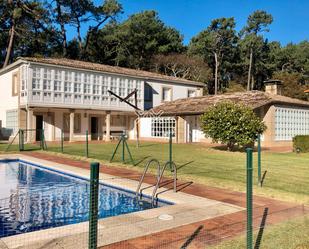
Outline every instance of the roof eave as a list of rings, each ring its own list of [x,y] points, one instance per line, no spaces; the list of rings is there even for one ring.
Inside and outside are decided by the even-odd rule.
[[[29,63],[31,62],[21,59],[19,59],[13,63],[10,64],[4,68],[0,69],[0,75],[2,75],[7,72],[17,67],[22,64]]]

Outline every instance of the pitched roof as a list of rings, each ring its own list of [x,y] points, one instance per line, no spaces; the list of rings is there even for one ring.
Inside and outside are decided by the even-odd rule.
[[[20,57],[19,60],[24,61],[36,63],[47,64],[59,66],[68,67],[79,69],[98,71],[103,72],[115,74],[121,74],[141,78],[147,80],[155,80],[166,81],[172,83],[178,83],[196,86],[202,87],[206,85],[201,82],[197,82],[180,78],[174,77],[146,71],[127,68],[115,66],[106,65],[102,64],[69,59],[63,58],[46,58],[24,57]]]
[[[174,100],[176,101],[167,102],[150,110],[156,113],[161,112],[163,116],[184,115],[196,115],[203,114],[207,108],[214,105],[219,102],[226,101],[231,101],[235,103],[241,103],[246,105],[254,109],[267,105],[275,104],[292,105],[300,106],[309,108],[309,102],[296,99],[284,96],[271,94],[259,91],[251,91],[247,92],[239,92],[227,94],[196,97],[189,98]]]

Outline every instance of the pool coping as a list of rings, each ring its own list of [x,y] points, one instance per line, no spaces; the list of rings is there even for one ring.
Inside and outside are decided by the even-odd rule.
[[[99,219],[98,247],[154,233],[208,219],[241,211],[245,208],[227,203],[209,199],[180,192],[174,193],[165,188],[160,188],[161,196],[159,199],[174,203],[174,205],[170,205],[113,217]],[[75,242],[73,249],[86,248],[87,240],[88,222],[85,222],[77,224],[64,226],[7,237],[0,239],[9,249],[14,248],[57,248],[56,245],[60,241],[66,244],[66,248],[70,248],[70,241],[79,242],[77,247]],[[89,179],[89,170],[36,158],[24,155],[15,154],[9,155],[0,155],[0,159],[16,159],[44,167],[47,169],[56,171],[85,179]],[[136,181],[102,173],[100,173],[100,183],[134,193],[138,182]],[[169,214],[173,216],[173,220],[168,221],[164,221],[157,219],[162,214]],[[153,186],[149,184],[142,184],[143,188],[148,188],[144,191],[146,195],[151,195]]]

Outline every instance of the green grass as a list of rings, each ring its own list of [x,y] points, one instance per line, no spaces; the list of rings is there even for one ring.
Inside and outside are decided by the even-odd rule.
[[[258,248],[265,249],[309,249],[309,217],[307,216],[288,221],[275,225],[269,227],[266,225],[261,238]],[[225,241],[215,246],[209,247],[207,248],[216,249],[246,249],[246,237],[243,235],[233,239]],[[258,231],[255,231],[255,242],[257,237]]]
[[[246,154],[242,152],[230,152],[209,148],[200,144],[173,144],[173,158],[177,165],[178,169],[179,178],[183,180],[190,180],[212,186],[222,187],[240,191],[245,191],[246,177],[245,164]],[[257,187],[257,170],[256,153],[254,153],[254,174],[255,186],[254,190],[255,194],[301,203],[309,204],[309,153],[300,154],[290,153],[279,153],[263,152],[262,157],[262,171],[267,170],[263,188]],[[120,165],[120,152],[116,155],[115,160],[119,166],[132,167],[139,170],[142,170],[146,161],[151,158],[156,158],[163,162],[168,161],[168,144],[146,142],[142,142],[140,148],[136,148],[136,143],[130,141],[129,145],[134,159],[137,164],[136,166],[124,165]],[[116,143],[94,143],[89,145],[89,156],[105,163],[109,162]],[[66,143],[64,150],[67,155],[82,157],[85,155],[85,145],[78,143]],[[48,144],[48,150],[56,153],[61,151],[59,144]],[[0,144],[0,151],[4,150],[6,145]],[[17,146],[13,145],[9,151],[17,150]]]

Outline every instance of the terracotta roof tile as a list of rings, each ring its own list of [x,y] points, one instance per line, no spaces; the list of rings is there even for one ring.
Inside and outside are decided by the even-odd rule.
[[[214,105],[219,102],[224,101],[231,101],[237,103],[242,103],[254,109],[267,105],[272,104],[295,105],[309,108],[309,102],[296,99],[284,96],[271,94],[259,91],[252,91],[248,92],[240,92],[218,95],[205,96],[188,98],[175,100],[176,101],[167,102],[150,110],[156,113],[161,112],[163,116],[182,115],[195,115],[204,113],[207,108]]]
[[[25,61],[36,63],[41,63],[74,68],[79,69],[91,70],[117,74],[122,74],[135,77],[142,78],[146,80],[156,80],[167,81],[191,85],[203,87],[205,84],[201,82],[197,82],[184,79],[165,75],[160,74],[146,71],[127,68],[115,66],[106,65],[97,63],[88,62],[76,60],[72,60],[64,58],[47,58],[25,57],[21,57],[17,59]]]

